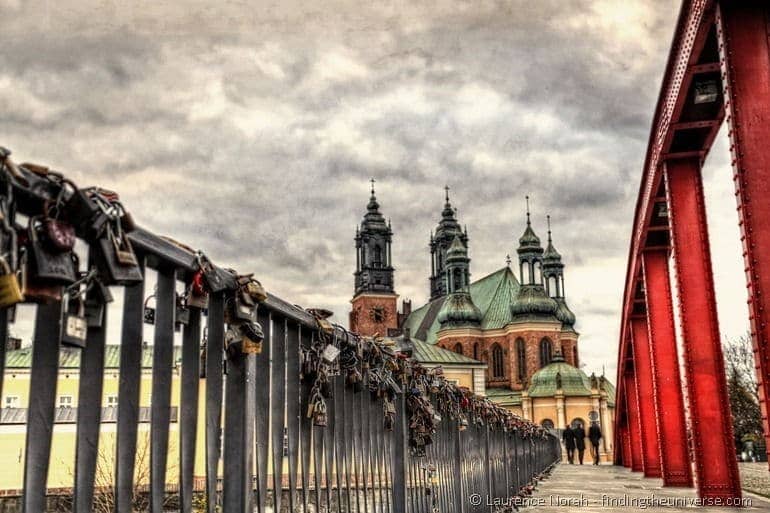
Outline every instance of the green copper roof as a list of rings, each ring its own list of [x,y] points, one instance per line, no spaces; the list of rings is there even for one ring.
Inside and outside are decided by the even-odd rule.
[[[504,267],[472,283],[469,288],[472,301],[482,314],[481,329],[487,329],[501,328],[511,322],[510,306],[519,288],[519,284],[509,267]],[[438,315],[448,296],[446,296],[432,301],[413,311],[406,320],[404,326],[410,329],[413,337],[431,344],[435,344],[440,326]]]
[[[503,406],[519,406],[522,402],[522,395],[520,391],[516,391],[506,388],[486,388],[486,396],[492,401]]]
[[[514,302],[510,306],[513,317],[517,320],[544,319],[553,319],[558,307],[558,305],[555,300],[547,295],[543,286],[538,284],[533,285],[529,284],[519,288],[519,290]]]
[[[467,258],[467,249],[462,242],[459,235],[455,235],[451,245],[450,246],[447,251],[447,261],[459,258],[459,259],[463,259]]]
[[[600,379],[600,385],[603,391],[607,392],[607,401],[608,405],[614,407],[615,403],[615,395],[616,393],[614,385],[605,377],[603,375]]]
[[[27,347],[7,352],[6,357],[6,369],[19,369],[30,368],[32,363],[32,347]],[[79,369],[80,365],[80,358],[81,350],[73,348],[61,347],[59,357],[59,367],[62,369]],[[107,345],[105,348],[105,368],[110,369],[115,368],[119,368],[120,354],[120,345]],[[142,357],[142,368],[152,368],[153,352],[153,346],[148,345],[143,348]],[[174,348],[174,361],[181,359],[181,347],[178,346]]]
[[[449,294],[438,314],[437,319],[442,328],[468,326],[478,326],[482,319],[482,315],[480,311],[473,302],[469,293],[465,291],[460,291]]]
[[[568,307],[564,298],[557,298],[556,300],[558,307],[555,313],[556,318],[560,320],[563,324],[563,328],[568,329],[572,329],[574,332],[574,324],[576,319],[574,314]]]
[[[528,390],[530,397],[552,397],[556,393],[557,387],[557,375],[561,376],[562,391],[567,396],[591,396],[591,385],[590,378],[581,370],[561,360],[562,361],[554,361],[537,372],[532,376],[531,384]]]
[[[448,365],[484,365],[483,363],[471,358],[437,346],[412,338],[412,342],[414,346],[414,351],[413,356],[419,363],[426,363]]]

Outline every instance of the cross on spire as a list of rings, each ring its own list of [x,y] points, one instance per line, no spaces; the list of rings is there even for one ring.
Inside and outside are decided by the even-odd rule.
[[[449,201],[449,192],[450,188],[447,184],[444,189],[445,189],[445,197],[447,204]]]
[[[551,232],[550,215],[545,216],[547,217],[548,235],[548,239],[549,245],[552,241],[551,236]]]
[[[371,192],[373,196],[375,193],[375,182],[376,182],[374,178],[373,177],[370,181],[371,185]]]
[[[509,254],[507,254],[506,257],[505,262],[506,260],[506,266],[509,267],[510,267],[511,263],[511,258]]]

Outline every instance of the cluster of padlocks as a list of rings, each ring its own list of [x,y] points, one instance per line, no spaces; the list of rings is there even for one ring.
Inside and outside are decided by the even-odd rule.
[[[0,168],[7,186],[0,198],[0,308],[7,308],[12,322],[15,304],[23,302],[43,304],[61,301],[64,306],[61,340],[62,345],[85,348],[88,327],[100,327],[103,322],[105,305],[113,300],[108,286],[136,284],[144,280],[143,269],[127,234],[137,229],[132,216],[124,207],[117,192],[97,187],[79,188],[62,174],[47,167],[31,163],[16,164],[10,157],[10,151],[0,146]],[[177,330],[189,321],[189,307],[207,308],[209,293],[223,292],[226,298],[225,321],[228,325],[225,341],[227,348],[249,354],[260,353],[263,333],[256,319],[256,305],[267,298],[262,285],[250,275],[239,275],[234,269],[220,273],[205,255],[168,238],[173,243],[196,254],[198,268],[182,293],[177,295],[174,319]],[[78,238],[88,243],[88,261],[84,266],[74,249]],[[154,294],[145,300],[144,321],[148,324],[155,324],[155,309],[151,304]],[[17,194],[31,209],[24,224],[16,214]]]
[[[332,312],[320,310],[310,310],[319,323],[319,333],[310,346],[302,350],[302,381],[311,384],[307,414],[316,426],[326,427],[328,420],[326,402],[332,395],[331,377],[343,375],[347,386],[357,393],[363,392],[365,386],[373,401],[381,400],[383,407],[383,426],[391,432],[395,426],[397,410],[395,404],[397,396],[403,394],[405,398],[410,454],[416,457],[424,456],[426,447],[431,444],[438,424],[445,416],[457,421],[459,431],[466,429],[470,423],[508,432],[516,432],[520,437],[530,439],[548,437],[547,431],[489,400],[445,379],[442,367],[426,368],[399,347],[395,339],[376,337],[361,337],[327,321]]]

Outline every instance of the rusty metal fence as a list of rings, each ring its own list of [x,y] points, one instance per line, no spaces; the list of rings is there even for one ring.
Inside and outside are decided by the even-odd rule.
[[[114,511],[133,512],[144,325],[148,315],[145,273],[151,268],[157,275],[151,321],[154,326],[150,426],[149,512],[163,512],[167,481],[175,330],[181,329],[178,508],[185,513],[193,510],[198,411],[205,409],[205,511],[244,512],[260,511],[416,512],[491,512],[490,501],[524,494],[560,457],[559,441],[541,429],[443,379],[439,371],[423,368],[409,357],[409,334],[394,340],[367,340],[328,323],[325,312],[301,309],[263,291],[254,279],[212,265],[202,253],[136,226],[115,193],[96,188],[80,189],[58,173],[38,165],[13,163],[7,150],[1,149],[2,169],[0,176],[0,343],[0,393],[2,388],[8,327],[18,302],[36,303],[25,449],[22,508],[27,513],[45,511],[61,348],[81,351],[72,511],[90,513],[96,493],[95,480],[100,435],[108,304],[117,286],[123,288],[116,437],[114,460]],[[73,239],[86,244],[86,266],[78,263]]]

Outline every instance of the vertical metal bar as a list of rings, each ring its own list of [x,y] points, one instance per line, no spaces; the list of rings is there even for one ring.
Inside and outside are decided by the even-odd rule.
[[[297,471],[299,448],[300,419],[302,415],[300,405],[300,328],[298,324],[291,323],[288,330],[287,345],[287,410],[288,458],[288,464],[289,474],[288,478],[289,492],[289,511],[294,512],[296,500]]]
[[[335,377],[329,376],[330,381],[329,386],[332,391],[331,397],[327,401],[327,414],[328,418],[326,428],[324,429],[325,471],[325,494],[327,506],[327,511],[331,511],[332,499],[333,478],[332,474],[334,466],[335,438],[334,440],[335,418],[336,413],[335,411],[336,395],[333,393]]]
[[[347,440],[344,436],[345,410],[345,404],[346,380],[345,376],[339,376],[334,381],[335,411],[334,427],[335,451],[335,458],[336,460],[335,471],[337,491],[337,509],[338,513],[342,513],[343,509],[343,499],[342,490],[345,474],[344,453],[344,449],[347,444]]]
[[[363,410],[363,393],[358,393],[355,400],[354,411],[355,424],[354,427],[354,435],[357,451],[356,457],[361,480],[360,482],[363,489],[363,509],[368,512],[368,500],[367,495],[368,487],[366,481],[367,475],[364,458],[365,452],[363,445],[363,423],[364,419]],[[368,377],[366,384],[365,389],[368,387]]]
[[[484,439],[484,453],[485,451],[484,464],[485,472],[484,476],[487,483],[485,491],[488,499],[494,497],[492,474],[492,467],[490,447],[490,431],[489,426],[484,426],[483,429],[482,436]],[[492,505],[489,506],[489,511],[492,512]],[[487,502],[492,502],[488,500]]]
[[[184,326],[182,352],[181,386],[179,423],[180,434],[180,505],[182,513],[192,513],[193,479],[197,436],[200,365],[200,332],[201,310],[196,307],[189,307],[189,323]]]
[[[300,437],[301,461],[300,459],[303,513],[307,513],[309,510],[308,504],[309,496],[309,481],[311,454],[312,426],[312,421],[307,415],[307,411],[309,403],[309,395],[313,384],[304,376],[301,384],[300,403]],[[303,349],[309,349],[312,342],[312,332],[307,328],[300,326],[300,344]]]
[[[254,509],[251,478],[253,442],[253,396],[255,392],[253,385],[256,361],[256,356],[252,354],[246,355],[239,351],[230,349],[226,351],[227,361],[227,377],[225,381],[226,391],[223,473],[226,477],[223,481],[223,510],[229,513],[252,513]]]
[[[8,337],[8,316],[9,308],[4,308],[0,310],[0,397],[2,397],[4,376],[5,374],[6,352]]]
[[[207,324],[208,338],[206,346],[206,405],[205,409],[206,425],[206,492],[208,513],[216,513],[218,502],[218,471],[221,447],[221,420],[223,385],[224,310],[224,292],[209,293],[208,315]]]
[[[284,459],[284,424],[286,408],[285,368],[286,360],[286,321],[283,317],[274,318],[271,354],[272,358],[270,399],[272,456],[273,468],[273,497],[274,511],[281,512],[283,463]]]
[[[105,344],[107,316],[106,304],[102,311],[101,327],[89,326],[87,330],[86,347],[81,350],[81,365],[78,390],[75,482],[73,510],[77,513],[90,513],[92,508],[101,421]],[[89,299],[98,300],[95,288],[91,290]]]
[[[150,512],[155,513],[162,513],[165,491],[169,433],[171,388],[172,382],[173,346],[176,300],[175,290],[176,278],[175,270],[170,268],[158,269],[153,357],[153,375],[152,384],[150,458]]]
[[[371,404],[371,418],[373,418],[374,425],[373,434],[374,437],[373,448],[376,472],[376,485],[378,500],[378,507],[376,511],[383,512],[384,503],[382,465],[381,455],[384,443],[383,430],[383,412],[382,405],[383,401],[382,399]]]
[[[133,509],[133,486],[137,444],[137,433],[139,417],[140,390],[143,346],[143,323],[144,281],[124,287],[124,303],[123,307],[117,414],[116,458],[115,473],[115,500],[117,513],[131,513]],[[139,257],[139,264],[144,275],[144,257]]]
[[[265,308],[258,308],[257,316],[264,335],[263,350],[256,362],[256,374],[254,382],[255,390],[255,439],[257,470],[257,509],[259,513],[264,513],[268,492],[267,478],[269,457],[268,455],[270,419],[270,383],[272,326],[270,312]]]
[[[342,416],[342,437],[345,441],[342,447],[342,453],[344,473],[344,477],[346,492],[345,503],[347,512],[352,512],[351,491],[351,476],[352,458],[349,443],[352,439],[351,415],[352,391],[349,387],[343,385]]]
[[[322,480],[323,458],[323,432],[324,428],[319,426],[314,425],[312,429],[313,459],[314,494],[316,508],[315,506],[315,511],[321,511],[321,492]]]
[[[37,308],[32,355],[26,441],[25,448],[23,505],[23,513],[39,513],[45,511],[46,497],[46,487],[49,464],[59,366],[59,350],[62,314],[62,303],[57,301],[50,304],[40,304]]]
[[[393,511],[398,513],[406,511],[406,462],[405,458],[407,438],[407,426],[405,400],[404,395],[399,395],[395,398],[396,410],[397,410],[393,435],[393,445],[391,453],[392,457],[392,481]]]
[[[385,495],[386,507],[385,511],[389,513],[393,511],[391,507],[392,501],[392,468],[391,459],[393,452],[393,447],[392,432],[386,432],[384,434],[384,444],[383,461],[385,477]]]

